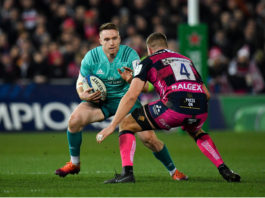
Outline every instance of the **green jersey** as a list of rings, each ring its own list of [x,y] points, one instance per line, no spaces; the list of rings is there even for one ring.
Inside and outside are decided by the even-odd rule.
[[[106,87],[107,91],[107,100],[121,98],[127,91],[129,87],[128,83],[122,79],[117,69],[119,68],[123,71],[122,67],[126,66],[133,69],[133,64],[140,60],[138,55],[136,51],[129,47],[121,44],[119,50],[114,60],[110,63],[101,46],[95,48],[87,52],[81,63],[81,67],[80,71],[82,76],[94,75],[101,79],[104,83]]]

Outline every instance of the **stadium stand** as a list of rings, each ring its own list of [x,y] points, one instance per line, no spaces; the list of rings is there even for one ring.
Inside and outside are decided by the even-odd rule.
[[[19,83],[26,79],[38,83],[48,82],[52,79],[77,78],[80,62],[85,53],[90,49],[98,45],[98,28],[101,23],[111,21],[119,26],[123,43],[133,47],[142,56],[146,55],[144,40],[148,34],[154,31],[166,33],[171,44],[171,49],[178,50],[177,28],[179,23],[187,23],[187,0],[181,0],[89,0],[85,1],[81,0],[3,0],[0,4],[0,77],[3,82]],[[200,0],[200,22],[208,24],[209,33],[209,77],[208,82],[211,93],[236,93],[241,94],[249,93],[256,94],[265,92],[264,86],[265,72],[265,0],[254,0],[250,1],[242,0]]]

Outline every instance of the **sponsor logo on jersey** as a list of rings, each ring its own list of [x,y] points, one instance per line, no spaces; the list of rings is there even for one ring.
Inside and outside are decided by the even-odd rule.
[[[98,74],[104,74],[103,70],[101,69],[100,69],[95,73]]]
[[[155,115],[159,115],[162,107],[161,105],[154,105],[153,107],[153,111]]]
[[[183,98],[180,99],[180,107],[182,108],[197,109],[199,110],[200,108],[200,102],[199,100],[194,98],[192,95],[192,93],[187,93],[187,97]]]
[[[175,62],[186,63],[191,64],[191,61],[187,59],[174,57],[168,57],[170,58],[165,58],[161,60],[163,64],[164,65],[168,65]]]
[[[181,82],[181,83],[176,84],[172,86],[173,91],[174,90],[176,89],[180,91],[188,91],[201,92],[201,93],[203,92],[202,87],[202,85],[198,84],[185,82]]]
[[[134,76],[138,75],[141,71],[143,65],[141,64],[137,64],[134,69]]]
[[[189,107],[193,107],[193,104],[196,102],[194,98],[185,98],[185,101]]]
[[[121,80],[109,80],[105,82],[107,83],[105,84],[118,85],[120,84],[121,85],[125,82]]]
[[[136,68],[136,67],[140,62],[140,60],[134,60],[133,62],[132,60],[132,64],[134,71]]]

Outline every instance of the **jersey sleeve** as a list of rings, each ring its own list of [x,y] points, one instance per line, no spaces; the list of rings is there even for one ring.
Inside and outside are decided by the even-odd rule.
[[[90,74],[92,70],[91,57],[92,59],[91,55],[91,51],[88,51],[87,53],[82,60],[81,63],[80,71],[81,75],[85,77],[86,76]]]
[[[133,70],[134,70],[135,65],[139,64],[140,60],[140,59],[136,51],[132,49],[132,51],[130,52],[128,60],[129,64],[128,66]]]
[[[192,64],[192,69],[195,75],[196,79],[196,80],[198,83],[203,84],[202,78],[201,77],[199,73],[193,63]]]
[[[152,60],[149,58],[145,58],[145,59],[135,66],[134,73],[134,78],[140,78],[141,80],[146,82],[148,80],[147,77],[148,77],[147,75],[150,68],[152,64]]]

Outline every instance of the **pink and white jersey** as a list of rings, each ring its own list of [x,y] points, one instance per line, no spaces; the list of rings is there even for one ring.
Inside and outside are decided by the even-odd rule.
[[[160,96],[162,102],[167,106],[175,111],[187,114],[198,114],[202,113],[207,112],[207,101],[205,93],[202,87],[203,83],[201,78],[195,67],[190,59],[178,53],[165,49],[164,50],[160,50],[145,59],[138,65],[134,69],[134,74],[135,78],[139,78],[144,81],[150,81],[154,86],[156,91]]]

